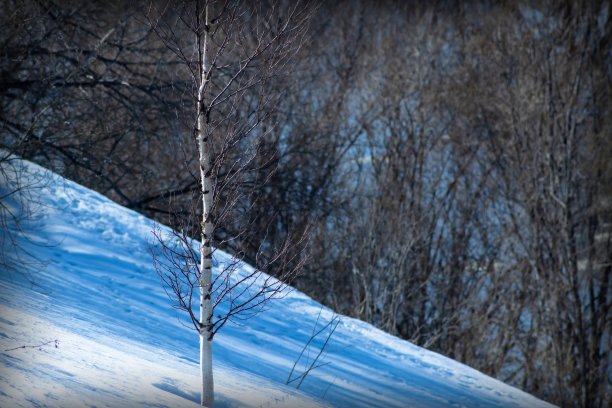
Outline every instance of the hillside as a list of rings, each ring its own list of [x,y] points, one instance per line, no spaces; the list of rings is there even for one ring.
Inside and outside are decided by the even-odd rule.
[[[29,163],[23,163],[23,181],[30,185],[29,198],[31,214],[10,237],[17,237],[17,250],[12,252],[13,267],[3,266],[0,277],[0,407],[140,406],[175,407],[198,406],[198,338],[171,306],[153,267],[149,250],[153,242],[153,221],[113,203],[105,197]],[[289,295],[270,304],[266,312],[239,324],[229,323],[215,339],[214,354],[217,407],[252,406],[443,407],[447,406],[484,407],[545,407],[550,405],[459,363],[387,334],[363,322],[343,316],[319,361],[324,364],[310,372],[299,389],[284,384],[296,360],[315,328],[320,328],[334,317],[334,313],[298,291],[292,291]],[[325,338],[319,336],[298,363],[294,377],[317,355]],[[15,213],[23,210],[13,194],[5,201]],[[215,266],[230,261],[230,256],[217,250]],[[43,346],[5,351],[23,345],[37,345],[58,339],[58,348],[53,342]],[[10,188],[10,180],[3,180],[2,197]],[[37,261],[23,255],[26,251],[35,254]]]

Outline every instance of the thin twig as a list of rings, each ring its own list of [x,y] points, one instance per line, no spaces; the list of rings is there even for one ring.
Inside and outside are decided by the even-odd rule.
[[[54,343],[54,347],[58,349],[59,341],[60,340],[54,339],[56,340],[52,340],[36,345],[23,345],[21,346],[8,349],[5,349],[4,352],[14,351],[14,350],[31,348],[35,348],[42,349],[42,347],[46,346],[52,343]]]

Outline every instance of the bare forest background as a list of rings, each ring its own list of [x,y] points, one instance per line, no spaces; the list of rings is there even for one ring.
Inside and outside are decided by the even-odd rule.
[[[610,407],[612,392],[611,334],[612,318],[612,7],[608,1],[543,2],[361,1],[320,3],[299,51],[284,71],[265,79],[266,93],[275,104],[260,121],[257,152],[261,157],[225,199],[236,197],[236,189],[245,188],[244,200],[232,202],[233,216],[214,232],[217,245],[255,265],[268,265],[266,272],[274,274],[274,249],[296,238],[295,251],[302,251],[303,233],[308,230],[310,256],[294,286],[340,313],[365,320],[389,332],[460,361],[560,406]],[[193,199],[201,183],[193,132],[193,82],[180,57],[147,25],[148,2],[99,2],[32,0],[1,0],[0,5],[0,147],[102,193],[121,204],[168,225],[189,225],[184,221],[201,209]],[[256,109],[261,103],[255,87],[232,117],[249,117],[248,100]],[[246,2],[247,7],[267,8],[270,2]],[[191,223],[190,236],[200,237],[199,224]],[[219,182],[232,169],[218,168]],[[261,187],[255,201],[248,192]]]

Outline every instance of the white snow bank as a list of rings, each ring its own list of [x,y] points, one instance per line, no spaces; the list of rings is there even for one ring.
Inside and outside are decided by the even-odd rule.
[[[0,271],[0,406],[58,406],[148,406],[167,407],[196,406],[198,401],[198,337],[172,308],[161,286],[148,251],[152,242],[153,221],[115,204],[99,194],[61,178],[31,163],[23,162],[24,180],[38,180],[30,192],[35,203],[31,217],[22,223],[23,232],[16,235],[20,250],[35,253],[40,262],[27,265],[14,253],[19,267]],[[309,373],[299,391],[285,384],[294,363],[316,324],[320,327],[332,318],[334,313],[295,290],[287,297],[270,303],[268,311],[239,325],[230,323],[215,337],[214,356],[217,406],[267,406],[428,407],[460,406],[471,407],[546,407],[550,405],[459,363],[387,334],[361,321],[343,317],[319,362],[325,364]],[[301,373],[318,353],[326,337],[320,335],[299,361],[295,375]],[[50,345],[37,349],[3,350],[23,345],[32,345],[55,339],[60,340],[58,349]],[[215,265],[227,261],[229,256],[217,250]],[[0,186],[0,197],[10,188],[10,179]],[[19,203],[8,198],[13,209],[19,209]]]

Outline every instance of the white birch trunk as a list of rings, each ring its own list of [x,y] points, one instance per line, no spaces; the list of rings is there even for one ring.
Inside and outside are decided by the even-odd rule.
[[[204,31],[203,40],[198,36],[198,43],[200,59],[200,85],[198,90],[196,136],[199,149],[199,158],[203,207],[200,255],[201,260],[200,267],[201,274],[199,283],[200,287],[200,363],[202,387],[201,392],[201,405],[209,408],[213,408],[214,400],[213,369],[212,364],[212,329],[211,325],[212,315],[212,245],[213,224],[211,220],[211,211],[213,203],[213,198],[209,144],[207,133],[207,118],[204,93],[206,85],[208,69],[207,62],[207,50],[208,32]],[[208,28],[208,9],[206,6],[205,15],[205,24]]]

